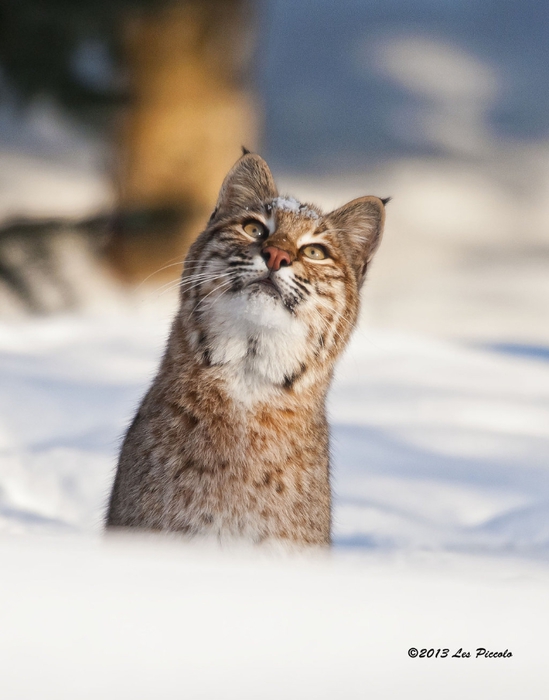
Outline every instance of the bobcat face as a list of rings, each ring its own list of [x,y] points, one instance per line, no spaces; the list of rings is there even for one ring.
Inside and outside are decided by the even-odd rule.
[[[205,354],[210,362],[221,364],[246,358],[248,367],[273,382],[284,383],[303,372],[313,356],[321,360],[336,356],[348,337],[358,315],[358,298],[367,265],[379,241],[384,209],[382,201],[373,197],[361,198],[325,216],[316,206],[299,203],[296,199],[279,197],[266,164],[257,155],[244,155],[225,179],[217,205],[208,227],[192,247],[185,265],[182,281],[183,308],[197,328],[197,344],[206,348]]]
[[[315,297],[328,295],[332,302],[337,294],[336,289],[344,283],[344,271],[341,264],[341,251],[334,236],[330,236],[322,221],[320,213],[293,200],[277,198],[274,202],[267,204],[263,216],[258,213],[251,219],[245,219],[240,227],[250,241],[245,241],[238,258],[231,261],[236,274],[231,291],[245,290],[248,294],[267,295],[282,305],[290,313],[300,318],[305,308],[314,306]],[[295,209],[290,209],[288,204],[295,204]]]
[[[240,221],[228,224],[216,237],[216,232],[212,233],[211,245],[212,249],[210,260],[203,267],[204,273],[211,273],[212,278],[218,276],[230,294],[243,294],[248,297],[264,296],[283,306],[289,314],[299,315],[300,307],[309,303],[317,294],[333,296],[332,292],[345,281],[345,272],[342,251],[337,239],[323,223],[320,213],[301,205],[301,211],[293,212],[278,207],[276,201],[263,206],[260,210],[244,212]],[[216,285],[210,283],[212,291]]]

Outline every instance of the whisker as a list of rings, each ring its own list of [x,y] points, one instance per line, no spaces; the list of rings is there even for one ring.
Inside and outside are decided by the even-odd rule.
[[[143,279],[135,289],[136,291],[140,289],[142,285],[144,285],[150,278],[159,273],[169,268],[180,265],[184,265],[184,260],[164,265],[148,275],[147,277]]]
[[[160,290],[157,290],[156,295],[154,298],[157,300],[161,298],[164,295],[172,291],[173,290],[177,289],[178,285],[177,281],[173,282],[168,285],[164,285],[165,288],[161,288]]]
[[[230,275],[233,271],[229,271],[224,273],[201,273],[196,275],[192,275],[187,277],[182,277],[180,281],[182,285],[184,284],[205,279],[215,279]]]
[[[216,280],[230,275],[230,273],[224,273],[220,275],[199,275],[186,279],[171,280],[154,291],[159,295],[155,298],[159,298],[166,293],[178,287],[182,290],[190,291],[195,287],[202,283]]]

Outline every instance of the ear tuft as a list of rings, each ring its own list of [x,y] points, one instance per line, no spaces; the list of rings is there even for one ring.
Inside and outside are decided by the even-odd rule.
[[[359,286],[363,283],[368,263],[370,262],[380,243],[382,235],[385,215],[385,201],[372,195],[355,199],[327,215],[325,220],[335,231],[345,247],[356,273]]]
[[[258,155],[246,151],[228,173],[221,187],[216,207],[217,212],[229,214],[235,210],[263,203],[274,199],[279,195],[271,172],[266,162]]]

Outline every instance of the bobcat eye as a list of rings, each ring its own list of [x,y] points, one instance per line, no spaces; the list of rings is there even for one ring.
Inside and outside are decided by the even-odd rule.
[[[323,246],[317,245],[309,245],[302,248],[302,252],[304,256],[313,260],[320,260],[325,259],[328,255],[326,250]]]
[[[265,237],[268,232],[264,224],[256,220],[249,220],[243,224],[243,228],[244,232],[253,238],[260,238]]]

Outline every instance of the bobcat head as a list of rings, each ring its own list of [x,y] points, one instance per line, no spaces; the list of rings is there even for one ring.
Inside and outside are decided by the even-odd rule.
[[[358,316],[360,291],[368,265],[380,243],[384,218],[385,201],[372,196],[358,198],[327,214],[314,205],[300,203],[292,197],[280,197],[267,163],[256,154],[246,153],[240,158],[224,180],[215,209],[205,230],[193,245],[185,262],[181,285],[181,320],[193,329],[193,345],[206,362],[213,364],[239,363],[241,369],[268,382],[289,388],[313,365],[328,371],[347,340]]]

